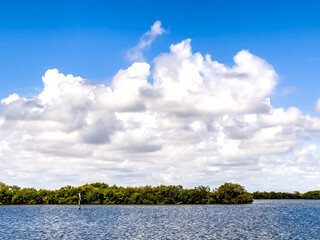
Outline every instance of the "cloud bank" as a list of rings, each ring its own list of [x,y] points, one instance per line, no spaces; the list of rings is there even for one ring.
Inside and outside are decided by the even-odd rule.
[[[234,55],[234,65],[229,67],[212,59],[210,55],[192,52],[190,39],[171,45],[169,52],[159,55],[154,61],[152,72],[147,62],[135,62],[127,69],[121,69],[114,77],[110,85],[94,83],[80,77],[62,74],[56,69],[48,70],[43,77],[43,91],[32,98],[24,98],[14,93],[1,101],[0,124],[0,181],[12,184],[50,188],[56,188],[68,184],[76,185],[88,182],[100,181],[122,185],[171,184],[182,184],[187,187],[202,185],[218,186],[226,181],[234,181],[245,185],[248,190],[267,190],[304,191],[318,188],[320,167],[317,141],[320,129],[320,119],[303,114],[300,110],[294,107],[286,109],[273,107],[269,98],[276,86],[278,77],[272,66],[262,59],[244,50]],[[150,45],[154,37],[163,33],[160,22],[156,22],[146,34],[149,38],[140,41],[138,50]]]

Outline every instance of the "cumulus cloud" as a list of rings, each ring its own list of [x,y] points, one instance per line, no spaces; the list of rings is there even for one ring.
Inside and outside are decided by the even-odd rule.
[[[94,83],[80,77],[62,74],[56,69],[48,70],[43,77],[43,91],[32,98],[23,98],[16,94],[11,95],[1,101],[0,126],[0,181],[23,186],[30,186],[55,188],[67,184],[82,184],[86,182],[99,181],[124,185],[165,184],[182,184],[188,188],[202,184],[216,187],[226,181],[235,181],[244,185],[250,190],[268,190],[305,191],[307,187],[316,188],[319,181],[319,158],[317,141],[320,130],[320,118],[302,114],[302,111],[294,107],[286,109],[273,107],[270,99],[275,88],[278,77],[272,66],[262,59],[245,50],[241,51],[234,56],[234,65],[229,67],[212,59],[210,55],[192,52],[190,38],[179,43],[171,45],[169,53],[164,53],[155,58],[152,72],[149,64],[145,62],[133,63],[128,69],[120,69],[113,79],[110,85]],[[159,22],[148,34],[154,36],[163,33]]]
[[[166,32],[166,30],[160,25],[162,25],[161,21],[156,21],[151,27],[151,29],[143,34],[143,35],[140,39],[139,43],[134,47],[130,49],[127,53],[127,56],[130,60],[135,61],[143,61],[144,59],[143,54],[143,50],[148,47],[151,46],[152,42],[159,36]]]
[[[196,114],[197,115],[206,114],[210,115],[214,114],[235,113],[265,112],[269,110],[270,106],[267,96],[271,94],[274,87],[277,81],[277,75],[272,67],[263,60],[244,50],[240,52],[234,57],[235,65],[231,68],[212,60],[209,55],[203,56],[199,53],[192,54],[190,43],[190,38],[175,45],[171,45],[170,49],[170,53],[162,55],[155,59],[154,87],[163,91],[163,98],[158,102],[159,107],[175,114],[182,115]]]

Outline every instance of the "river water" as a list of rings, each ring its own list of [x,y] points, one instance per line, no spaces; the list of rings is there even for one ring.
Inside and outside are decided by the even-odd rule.
[[[243,205],[83,205],[80,211],[77,206],[63,205],[4,206],[0,206],[0,239],[69,239],[153,239],[307,239],[320,239],[320,200],[255,200],[253,204]]]

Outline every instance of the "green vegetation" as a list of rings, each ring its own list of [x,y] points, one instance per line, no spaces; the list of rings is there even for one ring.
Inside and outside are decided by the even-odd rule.
[[[293,193],[279,192],[272,192],[274,191],[268,192],[257,192],[259,191],[255,192],[252,195],[254,199],[320,199],[320,191],[309,191],[303,194],[298,192],[297,191]]]
[[[45,190],[43,189],[37,190],[33,188],[26,188],[22,189],[17,186],[9,186],[0,182],[0,205],[21,204],[77,204],[78,194],[81,193],[82,203],[85,204],[236,204],[251,203],[253,200],[252,195],[248,193],[243,187],[238,184],[230,183],[226,183],[211,192],[209,187],[200,186],[192,189],[183,189],[182,185],[174,186],[168,186],[162,185],[154,187],[149,186],[139,187],[126,187],[110,186],[104,183],[96,183],[88,184],[78,187],[67,186],[56,190]]]
[[[247,203],[248,201],[252,202],[254,200],[253,199],[252,195],[247,192],[244,188],[244,187],[238,184],[229,183],[225,183],[219,187],[215,193],[219,203],[228,204],[238,204]]]
[[[137,187],[119,187],[115,185],[111,186],[105,183],[97,183],[87,184],[78,187],[66,186],[56,190],[47,190],[43,189],[37,190],[33,188],[21,188],[17,186],[8,186],[0,181],[0,205],[23,204],[77,204],[78,198],[78,194],[81,193],[82,199],[81,203],[86,204],[239,204],[250,203],[255,199],[320,199],[320,191],[310,191],[302,194],[298,192],[291,193],[281,192],[255,192],[251,194],[246,191],[243,186],[233,183],[225,183],[218,188],[211,191],[209,187],[201,186],[191,189],[183,189],[182,185],[174,186],[170,185],[168,186],[162,185],[154,187],[149,186]]]

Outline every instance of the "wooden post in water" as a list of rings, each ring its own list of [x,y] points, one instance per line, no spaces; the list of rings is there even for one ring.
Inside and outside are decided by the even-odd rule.
[[[79,193],[78,198],[78,210],[80,210],[80,205],[81,197],[81,193]]]

